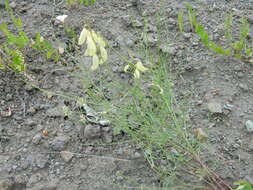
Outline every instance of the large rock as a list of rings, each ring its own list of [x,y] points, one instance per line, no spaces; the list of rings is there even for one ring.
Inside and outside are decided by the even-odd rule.
[[[100,126],[96,125],[89,125],[85,126],[83,129],[82,128],[83,132],[81,132],[81,134],[83,138],[88,140],[91,139],[97,139],[101,137],[101,130]]]

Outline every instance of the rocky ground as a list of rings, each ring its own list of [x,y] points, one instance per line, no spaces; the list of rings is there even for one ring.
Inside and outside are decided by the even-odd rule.
[[[100,0],[92,7],[77,6],[69,8],[64,1],[35,0],[21,1],[15,0],[9,2],[12,9],[22,18],[26,32],[32,36],[39,32],[54,43],[70,46],[70,39],[64,32],[63,26],[56,23],[55,19],[57,15],[67,14],[66,25],[71,28],[79,34],[85,22],[89,22],[96,31],[100,31],[112,46],[127,56],[130,51],[138,56],[142,54],[137,51],[137,45],[140,41],[144,25],[144,18],[148,20],[148,42],[151,46],[155,46],[157,40],[156,13],[162,10],[162,37],[164,41],[160,50],[171,55],[169,60],[175,77],[174,88],[178,97],[188,98],[190,105],[190,120],[196,128],[202,128],[208,135],[210,142],[210,150],[213,157],[213,162],[218,161],[222,163],[217,168],[217,172],[227,183],[232,183],[237,180],[245,180],[253,184],[253,132],[253,107],[252,82],[253,72],[252,65],[212,53],[203,46],[197,36],[188,27],[182,36],[178,31],[177,24],[177,13],[180,8],[184,8],[184,4],[178,1],[140,0]],[[20,81],[20,77],[14,73],[1,71],[0,76],[0,186],[1,190],[16,190],[27,189],[31,190],[56,189],[64,190],[71,189],[103,190],[124,189],[125,185],[139,190],[139,184],[144,184],[151,187],[160,187],[160,181],[157,175],[150,169],[148,164],[143,157],[141,150],[128,140],[124,135],[114,136],[110,125],[98,124],[84,126],[69,119],[59,109],[67,105],[78,108],[73,102],[58,96],[49,96]],[[36,84],[45,89],[49,90],[69,92],[81,95],[80,88],[80,80],[67,74],[78,70],[76,65],[90,62],[80,55],[76,55],[70,50],[61,60],[64,65],[46,62],[41,56],[27,55],[27,61],[31,67],[29,74],[35,77]],[[191,3],[198,13],[198,17],[207,29],[214,40],[221,43],[224,35],[223,25],[225,14],[233,11],[239,14],[252,18],[253,1],[232,1],[201,0]],[[115,54],[109,51],[110,63],[114,65],[113,72],[121,74],[122,60]],[[0,19],[12,25],[0,1]],[[0,32],[0,44],[4,38]],[[235,28],[239,25],[236,19]],[[250,25],[252,35],[252,22]]]

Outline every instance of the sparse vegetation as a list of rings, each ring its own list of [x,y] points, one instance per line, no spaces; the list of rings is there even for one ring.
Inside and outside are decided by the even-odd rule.
[[[86,6],[92,5],[97,1],[95,0],[66,0],[69,5],[71,5],[77,3],[84,4]]]
[[[84,63],[76,63],[77,73],[71,73],[76,77],[81,79],[77,91],[67,94],[48,91],[26,81],[33,87],[39,89],[48,96],[57,95],[75,102],[75,109],[71,103],[66,103],[62,108],[65,117],[79,123],[100,125],[101,121],[113,127],[114,136],[124,134],[140,149],[152,169],[161,181],[160,189],[206,189],[210,190],[225,189],[232,190],[234,189],[221,178],[202,160],[201,153],[206,149],[205,144],[208,137],[201,128],[195,128],[190,120],[188,104],[183,98],[178,98],[175,93],[173,76],[171,71],[170,56],[159,49],[163,39],[160,39],[161,19],[157,13],[157,29],[158,37],[156,47],[149,47],[148,42],[140,42],[142,57],[126,57],[109,45],[100,33],[86,26],[81,29],[80,36],[76,34],[74,29],[63,26],[66,34],[71,38],[73,55],[82,55],[92,58],[92,64],[89,71],[84,67]],[[60,55],[59,50],[54,47],[38,33],[32,41],[24,30],[21,18],[16,18],[9,6],[8,0],[6,0],[6,8],[13,23],[18,31],[11,31],[5,22],[0,22],[0,30],[5,36],[5,41],[0,46],[0,69],[9,68],[16,72],[22,72],[26,71],[25,53],[27,48],[31,48],[44,54],[48,60],[53,58],[55,62],[59,61]],[[246,19],[242,17],[239,39],[235,40],[232,35],[233,15],[229,14],[225,20],[225,36],[229,43],[226,48],[211,40],[208,33],[200,21],[197,21],[196,13],[191,6],[187,4],[188,21],[192,31],[196,32],[204,46],[218,54],[235,57],[248,62],[252,61],[253,46],[249,44],[248,36],[249,32],[249,25]],[[120,74],[113,71],[113,66],[110,62],[109,48],[121,58]],[[181,9],[178,14],[178,28],[180,32],[184,32],[184,13]],[[96,0],[67,0],[68,4],[80,3],[87,6],[95,4]],[[246,182],[235,182],[238,187],[234,190],[253,190],[251,185]],[[147,36],[147,22],[144,28],[143,37]]]
[[[197,21],[196,13],[195,12],[189,4],[187,4],[188,20],[192,30],[193,31],[197,32],[196,33],[200,38],[202,42],[206,47],[215,52],[222,55],[230,56],[241,59],[242,60],[246,62],[252,62],[253,54],[252,56],[253,50],[253,46],[249,39],[248,41],[249,30],[249,26],[248,22],[246,18],[241,18],[240,36],[238,40],[234,39],[233,38],[232,33],[233,19],[233,15],[229,14],[225,20],[225,36],[228,41],[228,44],[226,48],[219,45],[215,42],[211,40],[210,40],[208,32],[207,32],[199,21]],[[183,12],[181,9],[178,14],[178,23],[180,32],[184,31],[183,30]]]
[[[234,190],[253,190],[253,189],[250,183],[243,181],[238,181],[240,182],[234,182],[236,183],[234,184],[239,186]]]
[[[7,67],[17,72],[21,72],[25,71],[26,67],[24,51],[25,49],[30,47],[40,52],[42,52],[46,54],[47,59],[51,59],[53,55],[54,57],[55,62],[57,62],[59,58],[60,55],[57,49],[53,48],[51,44],[46,40],[38,33],[36,36],[35,41],[34,40],[30,40],[23,28],[23,24],[21,19],[20,17],[16,18],[13,13],[12,9],[9,6],[9,2],[10,1],[6,0],[6,9],[13,23],[17,29],[17,34],[14,33],[9,30],[7,25],[5,22],[1,22],[0,25],[0,29],[4,34],[6,38],[6,41],[0,45],[0,69],[6,69]]]

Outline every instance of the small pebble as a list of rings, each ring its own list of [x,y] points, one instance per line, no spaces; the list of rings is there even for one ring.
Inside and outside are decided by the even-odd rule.
[[[17,5],[15,2],[12,2],[9,4],[10,8],[15,9]]]
[[[245,92],[247,92],[249,89],[249,87],[245,84],[240,83],[239,85],[239,89],[240,88]]]
[[[245,122],[245,126],[248,132],[253,132],[253,121],[249,120],[248,120]]]
[[[187,39],[191,38],[191,33],[183,33],[184,38]]]
[[[101,126],[106,126],[110,124],[110,121],[108,120],[100,120],[99,123]]]
[[[42,138],[42,134],[40,133],[37,134],[33,137],[32,142],[33,144],[38,145],[40,142]]]
[[[66,151],[61,151],[60,156],[61,154],[61,156],[65,162],[70,162],[74,155],[72,152]]]

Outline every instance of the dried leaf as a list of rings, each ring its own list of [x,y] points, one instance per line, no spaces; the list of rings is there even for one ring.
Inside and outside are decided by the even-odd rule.
[[[197,139],[203,141],[201,140],[205,140],[209,137],[208,136],[201,128],[197,128],[193,131],[195,131],[195,136],[196,134]]]

